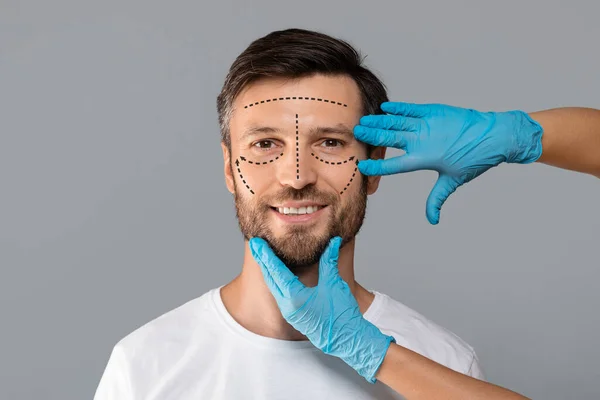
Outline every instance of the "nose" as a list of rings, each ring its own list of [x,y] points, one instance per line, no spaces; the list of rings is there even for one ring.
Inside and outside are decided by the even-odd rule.
[[[277,177],[281,185],[293,187],[295,189],[301,189],[308,185],[316,183],[318,176],[315,163],[316,159],[312,156],[309,148],[304,148],[296,140],[294,148],[291,145],[287,153],[283,155],[277,168]]]

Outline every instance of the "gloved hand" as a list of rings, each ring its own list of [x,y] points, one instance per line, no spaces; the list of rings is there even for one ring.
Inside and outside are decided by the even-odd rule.
[[[393,147],[403,149],[407,154],[383,160],[363,160],[358,163],[359,170],[365,175],[384,175],[422,170],[436,170],[440,174],[426,202],[426,217],[432,225],[439,222],[440,210],[446,200],[457,188],[502,162],[527,164],[536,161],[542,154],[541,138],[543,133],[543,128],[523,111],[491,112],[484,112],[440,104],[419,104],[396,102],[383,102],[380,110],[393,115],[368,115],[361,118],[359,124],[353,128],[356,139],[377,146]]]
[[[363,318],[358,305],[347,284],[339,275],[337,264],[341,237],[333,237],[320,259],[318,285],[314,287],[307,287],[300,282],[297,276],[293,274],[273,252],[265,240],[255,237],[248,241],[252,256],[261,268],[266,283],[274,297],[283,316],[287,322],[304,335],[318,348],[326,354],[339,357],[371,383],[376,383],[375,375],[384,358],[390,343],[396,341],[393,337],[383,334],[375,325]]]

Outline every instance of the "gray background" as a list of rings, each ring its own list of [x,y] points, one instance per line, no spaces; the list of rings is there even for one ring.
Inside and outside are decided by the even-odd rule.
[[[91,399],[115,342],[139,326],[233,278],[240,271],[243,242],[236,223],[232,201],[224,185],[215,100],[231,61],[253,40],[279,28],[298,27],[318,30],[346,39],[367,54],[367,64],[386,82],[393,100],[446,103],[486,110],[522,109],[528,111],[564,106],[600,107],[598,2],[516,1],[397,1],[203,1],[85,2],[1,0],[0,9],[0,399]],[[591,399],[600,397],[598,260],[600,181],[593,177],[538,164],[523,166],[503,164],[456,191],[443,208],[440,226],[430,226],[425,219],[425,201],[437,173],[422,171],[383,179],[379,192],[370,199],[366,223],[359,236],[356,277],[364,286],[389,294],[462,337],[475,348],[490,381],[538,399]]]

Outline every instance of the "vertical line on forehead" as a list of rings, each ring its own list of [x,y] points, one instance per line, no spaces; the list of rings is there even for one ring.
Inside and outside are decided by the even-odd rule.
[[[298,124],[298,114],[296,114],[296,158],[297,176],[297,180],[299,180],[299,149]]]

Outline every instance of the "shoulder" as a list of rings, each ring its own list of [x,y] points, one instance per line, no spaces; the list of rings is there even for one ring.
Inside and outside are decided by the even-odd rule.
[[[483,375],[474,348],[459,336],[450,330],[436,323],[415,310],[385,294],[374,291],[375,298],[378,303],[374,311],[368,319],[378,327],[383,333],[393,336],[398,344],[459,372],[483,379]]]
[[[151,383],[160,381],[169,367],[184,357],[186,350],[198,340],[198,332],[205,332],[206,321],[210,321],[211,303],[211,290],[201,296],[191,300],[163,314],[139,327],[121,339],[114,345],[93,400],[105,400],[117,398],[133,398],[133,393],[139,394],[149,389],[143,382]]]
[[[140,357],[146,358],[150,355],[157,357],[165,356],[170,357],[176,356],[178,351],[185,351],[186,347],[198,339],[197,333],[207,327],[213,312],[211,295],[215,288],[197,297],[188,301],[140,326],[117,342],[114,347],[114,351],[121,354],[131,362]]]

